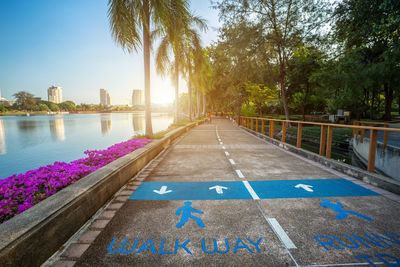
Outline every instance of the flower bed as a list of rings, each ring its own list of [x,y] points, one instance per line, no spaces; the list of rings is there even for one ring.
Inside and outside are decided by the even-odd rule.
[[[15,174],[7,178],[0,180],[0,223],[1,223],[24,211],[59,191],[63,188],[71,184],[115,160],[137,149],[144,146],[152,140],[144,139],[133,138],[133,139],[113,145],[103,150],[91,150],[85,151],[86,157],[68,163],[64,162],[54,162],[54,164],[41,167],[37,169],[28,171],[23,174]]]

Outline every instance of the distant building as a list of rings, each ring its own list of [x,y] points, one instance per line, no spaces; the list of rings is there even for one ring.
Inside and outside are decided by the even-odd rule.
[[[35,97],[33,98],[37,101],[41,101],[41,97]]]
[[[9,103],[11,102],[1,96],[1,90],[0,93],[0,104],[8,105],[12,105]]]
[[[58,103],[56,104],[62,103],[62,88],[57,86],[52,86],[48,88],[48,101],[51,102]]]
[[[134,89],[132,93],[132,105],[133,107],[138,106],[143,106],[144,104],[143,90],[140,90]]]
[[[102,88],[100,90],[100,105],[109,106],[111,105],[111,100],[110,95],[108,91]]]

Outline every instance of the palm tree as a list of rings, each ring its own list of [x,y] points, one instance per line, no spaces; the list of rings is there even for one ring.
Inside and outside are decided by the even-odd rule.
[[[204,20],[189,13],[183,13],[173,5],[173,6],[169,11],[171,12],[169,16],[170,20],[168,25],[162,33],[163,35],[160,45],[156,53],[156,60],[157,72],[163,75],[169,72],[173,77],[175,92],[175,113],[174,122],[178,124],[178,108],[179,86],[179,74],[185,72],[184,66],[182,64],[188,55],[185,56],[186,48],[191,47],[200,47],[200,39],[199,34],[194,27],[195,25],[202,30],[205,30],[207,26]],[[171,51],[175,60],[170,61],[169,55]],[[180,20],[176,20],[179,15]],[[189,94],[189,100],[190,98],[190,92]]]
[[[197,108],[197,118],[200,118],[200,114],[202,113],[204,117],[206,110],[206,94],[209,90],[211,86],[211,64],[209,58],[208,52],[206,49],[202,49],[202,50],[198,52],[195,62],[195,67],[196,65],[193,82],[196,88]],[[200,101],[201,103],[200,95],[202,95],[202,103],[203,105],[202,112],[200,112]]]
[[[143,47],[144,64],[145,110],[146,128],[145,133],[148,138],[153,135],[152,131],[151,114],[150,81],[150,51],[151,45],[150,24],[154,27],[165,27],[169,24],[171,20],[168,16],[173,5],[174,10],[186,11],[188,14],[188,5],[186,0],[166,0],[162,1],[158,0],[109,0],[109,6],[108,15],[110,22],[111,32],[114,39],[125,50],[129,53],[133,51],[137,52],[137,48]],[[180,22],[180,17],[178,16],[173,19]]]
[[[204,60],[203,49],[201,46],[199,41],[196,36],[193,36],[191,43],[187,45],[185,50],[184,73],[188,86],[188,91],[189,99],[188,103],[189,107],[189,120],[191,120],[192,106],[192,84],[196,89],[196,97],[197,109],[196,114],[199,119],[200,109],[199,107],[200,103],[200,97],[199,92],[202,85],[201,82],[203,78],[202,75],[203,75],[202,68],[203,70]]]

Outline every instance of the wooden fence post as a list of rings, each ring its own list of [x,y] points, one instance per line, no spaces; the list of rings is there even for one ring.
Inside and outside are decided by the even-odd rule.
[[[251,118],[251,130],[255,129],[254,128],[253,118]]]
[[[286,121],[283,121],[282,124],[282,131],[281,142],[285,142],[286,130]]]
[[[262,129],[261,129],[263,136],[265,131],[264,126],[264,120],[262,120],[262,127],[261,125]]]
[[[319,154],[322,156],[324,156],[325,152],[326,138],[326,125],[322,125],[321,127],[320,144]]]
[[[302,132],[302,123],[298,123],[297,139],[297,147],[300,148],[301,148],[301,144]]]
[[[360,141],[362,144],[365,136],[365,129],[361,129],[361,136]],[[360,123],[361,126],[365,126],[365,124],[364,123]]]
[[[327,158],[331,158],[332,141],[333,132],[333,128],[332,126],[328,126],[327,140],[326,149],[326,156]]]
[[[258,118],[256,118],[256,132],[258,132]]]
[[[269,135],[271,138],[274,138],[274,121],[272,120],[270,120]]]
[[[384,136],[383,149],[382,151],[384,152],[388,142],[388,131],[384,131]],[[389,124],[384,124],[385,129],[386,128],[389,128]]]
[[[370,145],[369,150],[368,165],[368,169],[366,169],[370,172],[374,172],[375,166],[375,158],[377,142],[377,130],[370,130]]]

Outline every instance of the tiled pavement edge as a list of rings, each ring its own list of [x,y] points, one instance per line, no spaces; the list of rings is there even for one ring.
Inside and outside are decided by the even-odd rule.
[[[183,138],[187,133],[173,141],[173,143],[152,160],[138,173],[123,187],[115,194],[113,198],[98,211],[86,224],[82,226],[80,230],[73,236],[50,258],[41,267],[46,267],[50,266],[55,267],[72,267],[80,257],[89,247],[100,233],[104,229],[114,216],[117,211],[125,204],[129,197],[158,165],[168,153],[173,145]]]

